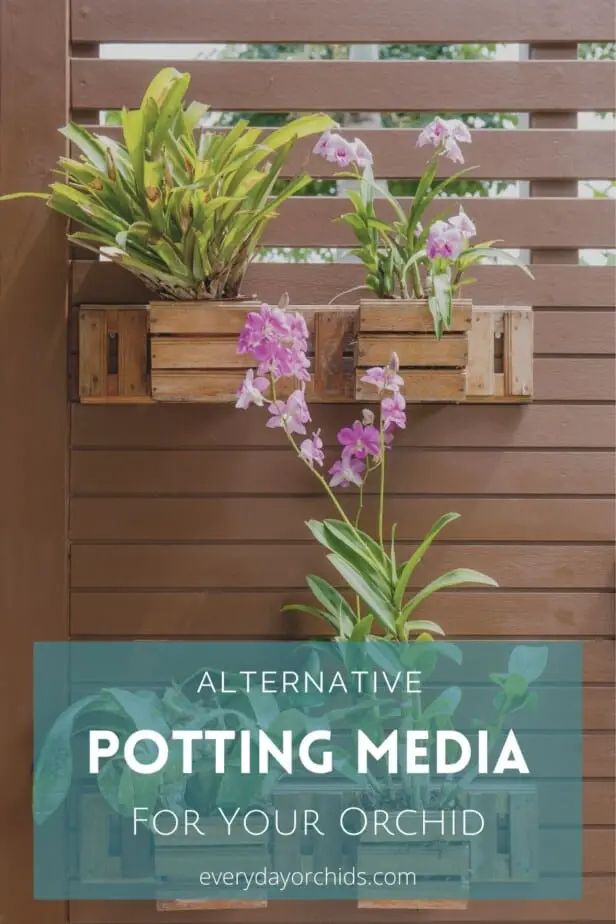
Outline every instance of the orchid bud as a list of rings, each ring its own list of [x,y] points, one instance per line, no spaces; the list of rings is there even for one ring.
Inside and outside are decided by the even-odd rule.
[[[278,307],[282,310],[286,310],[290,303],[290,298],[288,293],[284,293],[279,302]]]
[[[367,409],[362,409],[362,423],[365,427],[369,426],[373,426],[375,421],[375,414],[371,410]]]
[[[396,352],[392,352],[388,367],[393,373],[398,373],[400,366],[399,358]]]

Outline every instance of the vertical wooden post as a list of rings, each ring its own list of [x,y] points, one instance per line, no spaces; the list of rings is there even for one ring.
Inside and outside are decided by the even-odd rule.
[[[64,924],[67,917],[66,903],[34,903],[32,882],[31,749],[32,701],[32,643],[36,640],[58,640],[67,638],[67,462],[68,428],[66,323],[68,266],[64,222],[36,200],[0,203],[0,418],[2,429],[2,452],[0,456],[0,611],[3,621],[0,672],[0,726],[3,732],[3,754],[0,767],[0,920],[6,924]],[[51,180],[57,157],[65,152],[65,141],[56,129],[67,121],[68,0],[0,0],[0,191],[5,193],[22,190],[44,191]]]

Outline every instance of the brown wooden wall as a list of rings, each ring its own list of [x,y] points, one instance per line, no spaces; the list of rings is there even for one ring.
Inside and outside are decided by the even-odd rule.
[[[523,62],[181,62],[194,76],[192,92],[219,110],[530,111],[529,130],[476,132],[466,160],[480,164],[478,178],[530,180],[530,200],[481,199],[468,208],[486,236],[504,237],[506,246],[531,248],[536,282],[511,269],[483,268],[472,294],[477,304],[531,304],[536,310],[536,401],[530,406],[415,407],[391,460],[391,503],[401,536],[412,543],[446,509],[464,515],[424,565],[422,580],[450,566],[473,566],[494,575],[501,589],[443,594],[425,609],[458,638],[579,638],[585,642],[584,895],[582,902],[475,903],[465,912],[416,915],[419,921],[600,923],[614,920],[614,467],[615,329],[613,268],[579,266],[578,249],[614,246],[615,202],[577,199],[577,180],[612,177],[616,152],[613,132],[576,130],[576,112],[614,108],[614,65],[576,61],[578,42],[614,38],[612,0],[425,0],[101,0],[45,1],[1,0],[0,189],[43,188],[62,144],[54,132],[69,106],[83,123],[98,121],[98,109],[134,103],[160,62],[98,60],[98,44],[111,41],[530,42],[531,60]],[[141,303],[147,296],[136,280],[113,265],[75,257],[67,272],[61,222],[36,205],[12,204],[2,213],[0,254],[3,333],[1,350],[3,449],[4,544],[0,567],[3,618],[7,621],[4,675],[12,710],[6,720],[10,741],[25,759],[0,763],[0,850],[12,849],[0,901],[2,924],[128,924],[152,924],[163,919],[149,903],[94,903],[33,907],[29,901],[27,788],[29,700],[25,691],[30,641],[35,638],[293,638],[313,635],[316,625],[279,613],[281,604],[302,598],[305,573],[323,569],[323,556],[309,539],[303,521],[326,510],[309,479],[256,412],[241,414],[230,407],[192,406],[97,407],[72,405],[68,420],[65,396],[65,296],[68,277],[70,303]],[[357,265],[296,265],[269,263],[252,268],[246,289],[272,301],[288,290],[295,304],[317,304],[362,281]],[[270,245],[346,246],[347,231],[329,220],[341,210],[336,199],[299,199],[289,202],[267,236]],[[274,905],[262,912],[164,916],[164,922],[381,922],[381,916],[348,908]],[[423,162],[414,131],[364,131],[384,178],[415,176]],[[331,441],[352,408],[320,407],[317,420]],[[320,176],[332,174],[324,161],[311,162]],[[64,580],[70,547],[70,583]],[[391,924],[408,918],[391,912]]]

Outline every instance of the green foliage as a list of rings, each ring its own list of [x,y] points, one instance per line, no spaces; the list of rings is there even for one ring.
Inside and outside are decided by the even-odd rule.
[[[454,296],[467,281],[466,274],[471,267],[488,259],[499,258],[520,268],[533,279],[530,270],[517,258],[492,246],[493,242],[470,246],[466,238],[461,254],[455,259],[438,258],[430,260],[426,250],[430,229],[434,219],[422,226],[422,219],[427,209],[442,197],[453,183],[472,168],[468,168],[437,183],[436,179],[439,157],[438,151],[428,162],[408,212],[390,191],[375,184],[372,166],[367,166],[361,172],[355,165],[353,173],[346,174],[357,181],[359,189],[347,191],[354,210],[342,216],[340,220],[350,226],[359,243],[351,252],[364,264],[366,272],[365,285],[380,298],[426,298],[434,321],[435,335],[440,338],[444,328],[451,326]],[[390,206],[393,217],[387,221],[376,216],[375,199],[377,195]]]
[[[177,299],[221,299],[238,297],[245,273],[266,227],[284,200],[306,188],[312,180],[306,174],[284,182],[280,179],[283,166],[297,139],[322,132],[333,123],[327,115],[310,115],[293,119],[263,140],[261,131],[240,120],[227,135],[198,129],[207,107],[199,103],[183,104],[190,76],[166,67],[151,81],[139,110],[122,112],[123,144],[70,122],[61,132],[82,152],[81,159],[61,158],[59,166],[68,179],[52,184],[47,205],[85,227],[85,231],[72,234],[69,238],[96,252],[104,250],[105,254],[141,278],[148,287],[161,296]]]
[[[334,630],[338,639],[344,641],[363,641],[372,637],[372,626],[375,621],[379,624],[386,640],[406,641],[423,633],[444,635],[442,628],[436,622],[410,618],[418,606],[429,596],[439,590],[470,584],[496,586],[496,582],[485,574],[469,569],[457,569],[441,576],[409,598],[409,587],[416,568],[434,540],[446,525],[456,519],[459,515],[451,513],[440,518],[412,556],[398,566],[394,538],[387,551],[367,534],[351,523],[339,520],[309,521],[307,525],[315,538],[328,552],[328,560],[356,596],[356,610],[352,608],[338,591],[322,579],[310,575],[306,581],[322,608],[300,605],[289,605],[285,609],[307,612],[327,622]]]

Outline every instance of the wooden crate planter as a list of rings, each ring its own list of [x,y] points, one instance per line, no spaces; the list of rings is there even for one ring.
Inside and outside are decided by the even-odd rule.
[[[470,844],[462,838],[435,841],[417,837],[410,842],[404,838],[396,839],[381,831],[375,833],[370,820],[368,829],[359,841],[357,861],[358,868],[365,871],[403,873],[413,872],[416,877],[416,886],[421,892],[421,898],[414,898],[409,893],[412,885],[400,886],[400,897],[395,898],[395,886],[385,888],[376,887],[359,899],[358,907],[397,910],[464,910],[468,904],[470,876]],[[384,892],[389,897],[383,898]]]
[[[485,826],[480,836],[456,836],[430,843],[430,835],[414,837],[412,846],[392,843],[392,838],[379,832],[376,836],[370,829],[361,838],[358,854],[358,867],[366,870],[375,869],[406,872],[412,870],[421,884],[422,896],[434,889],[434,898],[426,897],[415,900],[409,897],[385,900],[378,898],[378,892],[358,902],[361,908],[436,910],[461,910],[467,907],[471,883],[525,883],[537,881],[539,874],[538,844],[539,840],[538,800],[536,788],[532,784],[474,783],[460,797],[461,807],[475,809],[483,815]],[[446,881],[455,897],[444,898],[448,885]]]
[[[360,306],[299,306],[292,309],[303,313],[310,331],[310,354],[313,376],[306,392],[309,400],[316,403],[374,402],[379,399],[374,387],[360,381],[367,368],[387,363],[393,351],[399,355],[408,403],[525,403],[533,397],[533,313],[531,308],[472,307],[469,301],[456,301],[452,330],[437,341],[433,334],[432,319],[423,302],[362,301]],[[190,303],[156,302],[149,306],[83,306],[79,311],[79,399],[85,403],[131,403],[170,402],[233,403],[252,358],[237,354],[237,340],[247,315],[258,303]],[[298,383],[280,382],[279,390],[281,397]]]
[[[400,360],[400,373],[405,383],[404,392],[408,402],[424,402],[439,401],[456,402],[465,400],[469,349],[469,331],[471,326],[472,304],[470,300],[458,300],[454,302],[452,325],[438,341],[434,335],[433,320],[426,301],[362,300],[359,307],[356,350],[355,396],[357,400],[376,400],[374,387],[360,380],[369,367],[387,365],[394,351]]]
[[[237,354],[237,341],[248,312],[259,307],[257,302],[232,305],[225,303],[181,303],[155,302],[150,305],[151,360],[152,366],[152,396],[156,401],[178,402],[230,403],[234,401],[247,369],[255,365],[250,356]],[[314,358],[313,377],[307,396],[316,401],[343,401],[352,399],[352,361],[350,343],[354,327],[355,308],[303,306],[291,309],[304,314],[311,334]]]
[[[82,306],[79,310],[79,400],[84,403],[147,403],[151,401],[148,365],[148,314],[145,306],[93,306]]]
[[[165,893],[177,892],[177,899],[164,898],[157,901],[157,911],[252,909],[267,907],[267,897],[265,891],[262,897],[247,899],[230,899],[224,897],[224,886],[222,894],[203,900],[187,900],[182,897],[182,888],[189,884],[192,892],[202,872],[221,873],[235,868],[249,873],[262,870],[269,865],[269,837],[267,833],[261,837],[241,831],[236,834],[231,845],[223,818],[215,817],[199,821],[199,827],[207,832],[203,838],[193,830],[184,835],[184,830],[170,837],[156,836],[154,840],[154,854],[156,877],[158,881],[165,880]],[[213,889],[208,887],[207,892],[212,893]]]

